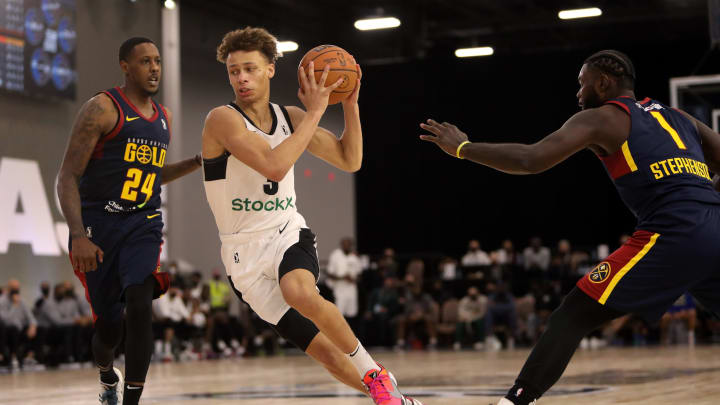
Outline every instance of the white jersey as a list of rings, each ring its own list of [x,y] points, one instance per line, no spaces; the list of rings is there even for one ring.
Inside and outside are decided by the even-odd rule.
[[[207,199],[216,221],[220,235],[228,235],[243,232],[255,232],[284,226],[295,215],[297,203],[294,185],[294,165],[280,182],[271,181],[227,152],[222,156],[212,159],[203,159],[204,183]],[[255,125],[234,102],[225,106],[237,111],[243,118],[248,129],[255,132],[268,142],[271,148],[274,148],[290,136],[293,130],[289,115],[284,107],[271,103],[270,108],[273,120],[270,132],[266,133],[259,129]]]

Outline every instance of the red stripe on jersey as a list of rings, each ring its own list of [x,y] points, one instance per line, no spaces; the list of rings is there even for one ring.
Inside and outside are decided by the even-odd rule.
[[[123,111],[118,101],[108,92],[106,91],[102,93],[108,96],[114,102],[119,114],[117,123],[114,129],[109,133],[98,141],[91,157],[94,159],[98,159],[102,158],[103,154],[103,150],[104,144],[115,137],[119,133],[123,126],[125,118]]]
[[[153,102],[153,105],[154,115],[150,118],[146,118],[136,107],[127,97],[119,86],[115,88],[121,96],[126,103],[137,113],[139,117],[149,122],[154,122],[159,115],[159,113]]]
[[[623,154],[622,149],[618,149],[616,152],[611,155],[607,156],[598,156],[603,163],[606,167],[612,178],[614,180],[618,178],[631,172],[631,169],[626,160]]]
[[[639,103],[641,104],[645,104],[652,100],[648,97],[647,97],[645,98],[641,101]]]
[[[168,273],[159,271],[161,267],[160,263],[160,259],[162,250],[162,242],[159,248],[157,263],[156,268],[152,273],[155,278],[157,282],[157,286],[154,290],[153,299],[157,298],[167,292],[169,288],[170,284],[170,278]]]
[[[85,297],[90,306],[93,319],[94,323],[97,319],[97,316],[94,311],[92,307],[92,303],[89,295],[89,291],[87,286],[86,275],[85,273],[75,270],[74,271],[76,276],[81,282],[85,290]],[[69,257],[72,266],[72,252],[69,252]]]
[[[595,300],[599,300],[614,277],[627,264],[647,245],[654,233],[640,230],[635,232],[629,240],[585,276],[577,282],[577,286],[589,296]]]

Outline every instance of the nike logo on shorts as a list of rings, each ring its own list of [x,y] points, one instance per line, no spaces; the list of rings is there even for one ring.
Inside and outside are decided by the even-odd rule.
[[[147,219],[151,219],[156,217],[160,215],[160,213],[156,213],[158,214],[148,215],[146,217]]]

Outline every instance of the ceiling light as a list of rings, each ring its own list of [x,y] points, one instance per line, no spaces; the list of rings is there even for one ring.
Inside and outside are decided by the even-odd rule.
[[[281,53],[296,51],[299,47],[299,46],[296,42],[292,41],[278,41],[277,44],[277,50],[280,54]]]
[[[394,17],[385,17],[381,18],[374,18],[358,20],[354,23],[355,28],[362,31],[371,30],[393,28],[400,26],[401,23],[400,20]]]
[[[455,57],[465,57],[486,56],[493,55],[494,51],[493,47],[489,47],[484,47],[462,48],[455,50]]]
[[[602,10],[598,8],[586,8],[582,9],[561,10],[558,14],[559,19],[571,19],[592,17],[596,17],[602,15]]]
[[[172,10],[175,9],[176,5],[176,2],[173,0],[165,0],[164,4],[165,8]]]

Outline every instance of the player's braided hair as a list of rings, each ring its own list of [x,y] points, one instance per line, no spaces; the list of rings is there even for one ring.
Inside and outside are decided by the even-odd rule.
[[[634,87],[636,77],[634,65],[628,56],[621,52],[614,50],[602,50],[592,55],[585,60],[584,63],[619,79],[618,82],[621,87],[632,90]]]

